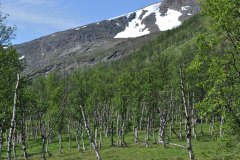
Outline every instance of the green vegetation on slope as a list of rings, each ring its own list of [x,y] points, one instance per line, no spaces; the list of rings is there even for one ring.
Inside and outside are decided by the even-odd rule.
[[[17,156],[28,153],[30,159],[42,158],[47,159],[94,159],[96,155],[100,159],[208,159],[239,159],[239,132],[240,127],[239,112],[239,92],[240,87],[239,78],[239,31],[235,23],[228,25],[235,21],[239,24],[238,10],[234,10],[237,2],[233,1],[221,0],[221,4],[218,0],[203,1],[203,12],[205,17],[198,15],[183,23],[183,25],[173,30],[160,33],[137,51],[115,62],[106,62],[87,69],[77,70],[70,74],[65,73],[60,74],[54,73],[31,80],[21,80],[19,89],[17,91],[18,96],[16,128],[12,144],[18,148],[12,148],[13,152],[12,156]],[[9,128],[13,130],[15,126],[9,127],[6,118],[11,118],[3,116],[0,135],[6,139]],[[26,142],[27,151],[20,148]],[[4,101],[8,93],[1,93]],[[5,155],[6,149],[5,145],[3,152]],[[5,106],[1,104],[1,110]],[[214,5],[208,8],[213,3]]]
[[[135,160],[164,160],[162,159],[171,160],[183,160],[188,159],[187,152],[186,150],[178,147],[169,145],[167,148],[163,148],[161,145],[152,143],[153,141],[152,137],[150,137],[150,146],[146,148],[144,143],[145,131],[139,133],[139,139],[142,141],[137,144],[133,144],[134,138],[131,133],[126,134],[126,141],[129,147],[125,148],[115,146],[111,146],[111,142],[109,138],[103,138],[103,145],[101,149],[101,154],[103,159],[110,160],[124,160],[128,159]],[[194,151],[195,149],[197,159],[200,160],[212,159],[216,160],[225,159],[240,159],[239,146],[231,148],[226,148],[227,139],[216,140],[215,136],[211,136],[208,132],[208,126],[204,125],[204,131],[206,135],[200,137],[200,138],[193,141]],[[73,135],[71,142],[71,149],[69,152],[69,143],[68,136],[64,134],[62,143],[63,149],[61,155],[58,150],[58,139],[56,134],[49,146],[50,156],[46,159],[52,160],[56,159],[67,160],[74,160],[78,159],[91,160],[95,159],[95,155],[93,151],[90,147],[87,137],[85,137],[86,145],[85,143],[86,150],[82,150],[79,152],[77,148],[77,144]],[[36,140],[33,139],[28,141],[28,148],[29,160],[34,160],[41,159],[41,140],[39,136]],[[181,144],[185,144],[184,137],[182,140],[178,140],[175,136],[171,139],[176,143]],[[22,155],[20,145],[17,145],[18,155]],[[196,132],[200,133],[200,128],[198,128]],[[19,160],[24,158],[18,157]],[[114,139],[118,138],[115,135]]]

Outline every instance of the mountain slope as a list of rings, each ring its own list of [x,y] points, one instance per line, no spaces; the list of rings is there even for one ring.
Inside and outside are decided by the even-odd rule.
[[[54,70],[64,69],[69,70],[80,67],[92,65],[102,62],[121,58],[123,55],[128,54],[137,49],[152,37],[151,33],[154,33],[159,31],[163,31],[177,27],[185,20],[197,13],[198,11],[194,0],[188,0],[189,2],[185,4],[185,1],[169,0],[165,0],[165,1],[153,4],[134,12],[118,17],[113,18],[99,22],[56,33],[25,43],[17,45],[15,47],[20,55],[25,60],[28,66],[23,73],[27,74],[31,76],[41,73],[47,73]],[[148,38],[139,36],[150,34]],[[134,37],[141,37],[137,39]],[[135,39],[128,39],[130,38],[135,38]]]

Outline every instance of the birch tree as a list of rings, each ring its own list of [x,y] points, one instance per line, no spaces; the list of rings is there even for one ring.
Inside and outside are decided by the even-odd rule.
[[[212,120],[216,117],[220,117],[219,123],[220,123],[219,133],[222,134],[222,127],[223,123],[227,123],[230,127],[230,135],[235,134],[239,135],[240,122],[239,119],[239,91],[240,85],[239,81],[240,75],[240,32],[239,27],[240,23],[239,14],[239,9],[240,3],[236,0],[229,1],[227,0],[199,0],[202,9],[201,13],[206,19],[210,33],[211,34],[203,34],[199,36],[196,43],[197,45],[197,54],[189,67],[189,71],[191,74],[198,75],[198,80],[197,84],[204,94],[200,100],[196,102],[196,107],[201,111],[201,115],[209,115],[213,117]],[[237,136],[238,142],[240,136]]]
[[[17,102],[18,90],[20,78],[20,76],[21,75],[17,74],[16,86],[15,89],[14,98],[13,105],[12,116],[10,128],[8,139],[7,157],[10,160],[11,158],[12,140],[14,132],[16,129],[16,122],[17,106]]]
[[[188,103],[190,97],[187,97],[187,90],[185,85],[183,71],[182,66],[180,66],[180,86],[182,98],[184,109],[186,124],[186,135],[187,149],[189,154],[189,158],[190,160],[194,160],[195,159],[192,146],[192,134],[191,117],[192,107],[189,102]]]
[[[3,131],[5,127],[6,129],[6,122],[8,122],[10,117],[8,117],[10,109],[8,107],[9,104],[12,104],[12,100],[11,100],[14,94],[14,86],[16,79],[15,80],[16,74],[20,72],[20,67],[18,57],[15,51],[9,46],[10,47],[5,47],[3,46],[9,45],[11,40],[14,36],[15,27],[8,26],[6,22],[7,16],[5,16],[0,10],[0,76],[0,127],[0,158],[1,158],[3,142]]]

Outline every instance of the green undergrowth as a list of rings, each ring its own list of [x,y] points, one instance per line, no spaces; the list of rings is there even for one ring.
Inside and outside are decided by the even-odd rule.
[[[139,143],[135,144],[134,141],[133,133],[128,132],[125,137],[125,140],[128,146],[129,147],[123,147],[111,146],[111,137],[105,138],[107,137],[103,136],[103,145],[100,152],[102,159],[107,160],[188,160],[188,153],[186,149],[171,145],[169,145],[165,148],[160,144],[155,143],[152,135],[150,134],[149,146],[145,148],[145,132],[140,130],[139,135]],[[237,145],[230,147],[228,143],[230,139],[224,138],[220,138],[217,136],[211,136],[208,132],[208,127],[204,125],[204,133],[203,135],[198,132],[198,136],[197,139],[193,139],[193,147],[195,155],[197,160],[235,160],[240,159],[240,145]],[[96,159],[94,150],[90,148],[89,141],[85,135],[85,146],[86,150],[77,151],[77,146],[73,132],[71,142],[71,148],[69,152],[68,135],[63,135],[62,150],[61,155],[59,152],[59,148],[57,136],[54,136],[53,141],[49,143],[49,151],[50,155],[47,155],[47,159],[52,160],[78,160],[76,159],[92,160]],[[27,148],[28,154],[30,160],[41,159],[41,140],[39,136],[36,140],[32,139],[28,141]],[[170,142],[175,144],[184,145],[186,144],[184,136],[184,132],[181,140],[177,139],[173,134],[173,138],[168,137]],[[22,154],[19,144],[16,149],[17,149],[18,160],[22,160]],[[6,155],[6,145],[3,151],[3,155]],[[155,136],[157,141],[157,128],[155,131]],[[115,135],[114,139],[115,145],[116,143],[117,137]]]

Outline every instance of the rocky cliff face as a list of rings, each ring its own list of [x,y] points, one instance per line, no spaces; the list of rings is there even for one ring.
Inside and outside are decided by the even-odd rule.
[[[179,18],[180,21],[184,21],[185,20],[191,16],[197,14],[200,10],[200,9],[196,1],[197,0],[164,0],[161,5],[160,7],[160,11],[162,16],[165,15],[168,9],[171,9],[180,11],[182,14]]]
[[[41,73],[47,73],[53,70],[60,69],[64,69],[68,70],[88,65],[92,65],[106,61],[115,60],[122,57],[126,52],[130,52],[126,49],[137,44],[134,39],[128,39],[139,37],[159,31],[164,31],[179,26],[181,22],[199,12],[199,9],[194,0],[166,0],[143,8],[139,10],[122,16],[83,26],[61,32],[59,32],[25,43],[17,45],[15,47],[22,58],[24,55],[24,59],[28,65],[24,72],[26,74],[32,76]]]

